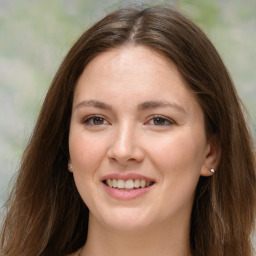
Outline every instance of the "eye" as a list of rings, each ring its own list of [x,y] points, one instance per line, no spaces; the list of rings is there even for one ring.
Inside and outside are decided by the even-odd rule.
[[[83,120],[83,123],[86,125],[97,126],[109,124],[109,122],[105,120],[102,116],[92,115],[94,116],[90,116]]]
[[[148,124],[158,126],[167,126],[171,125],[175,123],[174,121],[168,118],[163,116],[158,115],[156,116],[152,116],[154,117],[150,119],[147,123]]]

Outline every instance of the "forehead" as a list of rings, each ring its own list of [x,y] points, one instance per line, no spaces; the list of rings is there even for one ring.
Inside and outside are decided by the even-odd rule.
[[[128,46],[123,48],[112,49],[97,56],[88,63],[79,79],[75,90],[74,99],[75,102],[81,101],[85,99],[92,99],[96,98],[103,102],[107,101],[113,103],[117,103],[117,99],[121,99],[121,103],[131,104],[137,100],[146,101],[153,100],[157,100],[177,102],[181,102],[185,107],[189,108],[193,105],[198,105],[194,95],[185,83],[175,64],[158,52],[142,46]]]
[[[100,68],[102,72],[103,71],[113,74],[125,73],[128,74],[138,74],[142,72],[147,72],[151,73],[152,69],[162,73],[164,70],[168,72],[168,70],[173,72],[175,71],[176,75],[181,77],[179,73],[175,64],[169,59],[160,52],[148,47],[142,46],[134,46],[130,45],[111,49],[105,52],[101,53],[91,60],[85,68],[85,70],[89,70],[91,71],[96,68],[96,69]],[[132,63],[134,65],[129,65]]]

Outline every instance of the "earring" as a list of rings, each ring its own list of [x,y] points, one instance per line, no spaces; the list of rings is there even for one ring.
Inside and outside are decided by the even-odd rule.
[[[210,170],[211,173],[214,173],[215,171],[212,167]]]
[[[69,162],[68,164],[68,168],[71,172],[73,168],[71,164]]]

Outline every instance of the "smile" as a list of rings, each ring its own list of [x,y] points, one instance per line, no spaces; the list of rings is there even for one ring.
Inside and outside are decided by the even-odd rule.
[[[137,173],[112,173],[114,174],[109,174],[105,176],[101,179],[104,188],[108,195],[109,195],[113,198],[120,200],[129,200],[138,198],[154,190],[154,189],[156,182],[154,179]]]
[[[153,185],[154,183],[153,181],[149,181],[142,179],[130,179],[126,180],[120,179],[107,179],[103,181],[106,185],[112,188],[114,188],[124,190],[131,190],[140,188],[144,188]]]

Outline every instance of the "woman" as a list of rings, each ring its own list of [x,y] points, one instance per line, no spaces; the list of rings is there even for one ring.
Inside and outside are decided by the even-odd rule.
[[[7,212],[2,234],[1,255],[150,255],[253,256],[253,250],[250,239],[254,228],[256,197],[255,157],[253,143],[242,113],[238,96],[226,69],[214,47],[199,28],[177,12],[167,8],[153,7],[142,10],[130,9],[119,10],[105,17],[81,36],[68,53],[54,79],[48,92],[32,136],[25,151],[16,183],[7,205]]]

